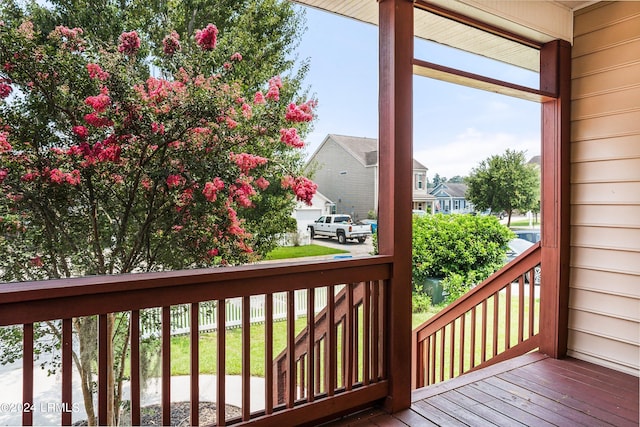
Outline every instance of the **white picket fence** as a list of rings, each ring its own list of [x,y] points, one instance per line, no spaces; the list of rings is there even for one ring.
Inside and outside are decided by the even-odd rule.
[[[189,334],[190,330],[190,305],[171,306],[171,335]],[[161,308],[150,308],[141,313],[141,333],[143,337],[159,336],[161,332]],[[206,302],[199,305],[199,328],[200,332],[217,330],[217,302]],[[226,300],[226,315],[225,328],[228,329],[242,326],[242,298],[234,298]],[[261,323],[265,322],[265,295],[250,296],[250,313],[249,320],[251,324]],[[287,292],[273,294],[273,315],[274,321],[282,321],[287,319]],[[307,290],[299,290],[294,293],[295,318],[307,316]],[[314,310],[316,314],[326,307],[327,297],[327,287],[315,288],[315,305]],[[344,286],[335,286],[336,294]]]

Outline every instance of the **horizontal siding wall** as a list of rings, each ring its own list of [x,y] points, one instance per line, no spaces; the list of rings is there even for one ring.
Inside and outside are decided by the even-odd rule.
[[[336,204],[337,214],[350,214],[356,219],[362,219],[367,218],[368,211],[375,210],[375,167],[366,167],[331,138],[323,144],[322,148],[317,151],[310,167],[314,174],[312,178],[318,186],[318,191],[327,197]]]
[[[572,54],[571,195],[571,262],[569,316],[569,355],[637,375],[640,369],[640,2],[615,2],[598,4],[576,13]]]

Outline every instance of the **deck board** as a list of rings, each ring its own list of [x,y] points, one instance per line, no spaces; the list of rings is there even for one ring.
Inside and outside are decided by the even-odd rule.
[[[532,353],[482,369],[442,383],[414,391],[412,407],[392,415],[374,412],[369,416],[346,417],[328,425],[337,426],[446,426],[469,425],[477,426],[566,425],[638,427],[639,423],[639,381],[637,377],[586,362],[570,358],[558,360],[536,353]]]

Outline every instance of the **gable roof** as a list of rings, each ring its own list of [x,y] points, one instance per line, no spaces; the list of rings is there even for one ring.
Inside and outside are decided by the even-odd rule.
[[[361,163],[366,166],[377,165],[378,162],[377,157],[378,143],[377,139],[372,138],[348,136],[333,134],[329,134],[326,139],[330,138],[351,154]]]
[[[431,191],[431,194],[438,196],[439,195],[447,195],[454,198],[464,198],[467,190],[467,185],[463,183],[441,183]]]
[[[332,140],[349,153],[364,166],[377,166],[378,162],[378,140],[374,138],[358,137],[334,134],[328,134],[323,141],[310,158],[308,163],[310,163],[315,156],[328,140]],[[427,170],[429,169],[413,158],[413,169],[422,169]]]

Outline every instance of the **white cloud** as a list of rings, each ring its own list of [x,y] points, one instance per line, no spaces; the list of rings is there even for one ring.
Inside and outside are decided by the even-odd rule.
[[[481,132],[474,128],[467,128],[452,140],[426,146],[418,140],[414,140],[414,158],[429,168],[429,177],[433,177],[437,173],[441,176],[450,178],[456,175],[468,176],[472,168],[477,167],[481,161],[493,155],[502,154],[508,149],[526,152],[527,159],[540,153],[540,140],[536,137],[523,137],[513,134],[500,132],[496,133]]]

